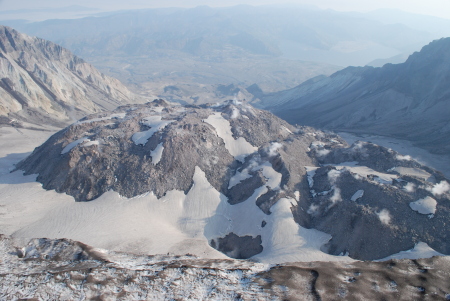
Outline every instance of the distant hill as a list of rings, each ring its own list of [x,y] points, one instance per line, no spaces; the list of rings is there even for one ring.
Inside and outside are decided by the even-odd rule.
[[[0,26],[0,115],[2,124],[25,124],[63,126],[87,114],[114,108],[122,104],[141,101],[117,80],[104,75],[92,66],[62,47],[51,42],[38,38],[28,36],[8,27]]]
[[[317,78],[306,82],[293,89],[266,96],[260,106],[267,108],[290,122],[330,129],[358,133],[369,133],[403,138],[413,141],[418,145],[440,154],[449,154],[450,147],[450,37],[431,42],[420,51],[411,55],[405,63],[395,65],[387,64],[380,68],[366,67],[349,67],[330,76]]]

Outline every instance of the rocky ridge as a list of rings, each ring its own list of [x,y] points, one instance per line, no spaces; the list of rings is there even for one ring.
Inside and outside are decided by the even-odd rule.
[[[447,223],[450,215],[450,186],[442,174],[393,151],[370,143],[359,142],[349,146],[337,135],[304,127],[296,128],[268,112],[256,109],[245,103],[232,102],[219,106],[180,106],[158,100],[147,104],[122,106],[113,111],[88,116],[54,135],[16,166],[27,174],[38,174],[37,181],[41,182],[44,188],[71,195],[78,201],[92,201],[110,190],[128,198],[150,193],[162,200],[169,198],[177,191],[186,197],[182,206],[185,214],[178,222],[184,231],[207,239],[211,246],[234,258],[257,258],[274,250],[276,244],[294,248],[298,230],[289,220],[307,229],[316,229],[331,235],[321,247],[322,251],[335,255],[348,255],[353,258],[367,260],[383,258],[411,248],[423,241],[442,254],[450,254]]]
[[[136,102],[143,102],[140,98],[132,93],[117,80],[102,74],[92,66],[63,47],[42,39],[28,36],[8,27],[0,26],[0,108],[1,124],[12,124],[18,126],[25,124],[31,124],[35,126],[50,125],[62,127],[88,114],[113,109],[119,105]]]

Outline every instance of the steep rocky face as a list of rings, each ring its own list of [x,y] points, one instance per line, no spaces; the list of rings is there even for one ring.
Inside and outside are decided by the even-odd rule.
[[[16,120],[39,125],[46,124],[61,126],[88,114],[105,110],[110,110],[122,104],[141,101],[117,80],[106,76],[101,73],[92,66],[60,46],[45,40],[28,36],[8,27],[0,26],[0,115],[3,116],[2,123],[10,123]]]
[[[449,55],[450,45],[450,37],[432,42],[420,51],[411,55],[405,63],[395,65],[387,64],[381,68],[365,67],[349,67],[328,77],[322,77],[311,80],[293,89],[270,95],[262,102],[261,106],[268,109],[289,122],[351,132],[369,133],[394,136],[414,141],[418,145],[426,148],[436,153],[445,154],[449,153],[450,111],[450,59]]]
[[[335,255],[347,254],[356,259],[375,259],[413,248],[417,242],[426,242],[441,253],[450,254],[448,221],[450,210],[450,186],[442,174],[393,151],[373,144],[359,142],[349,147],[339,136],[305,127],[296,128],[268,112],[256,109],[245,103],[231,103],[220,106],[177,106],[158,100],[148,104],[122,106],[111,112],[90,115],[54,135],[16,167],[30,174],[39,174],[37,179],[45,189],[52,189],[72,195],[76,201],[92,201],[110,190],[128,198],[151,194],[165,202],[172,196],[183,199],[177,224],[187,234],[206,238],[211,246],[232,257],[239,258],[272,256],[281,247],[291,246],[293,252],[306,241],[301,229],[294,222],[307,229],[313,228],[332,235],[327,239],[324,233],[313,235],[329,242],[322,246],[322,251]],[[178,208],[174,207],[172,215],[176,216]]]

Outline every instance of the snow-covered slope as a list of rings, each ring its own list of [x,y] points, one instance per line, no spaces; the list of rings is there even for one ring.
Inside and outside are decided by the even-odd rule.
[[[449,83],[450,69],[450,38],[445,38],[434,41],[409,57],[405,63],[395,65],[387,64],[381,68],[365,67],[349,67],[330,76],[312,79],[295,88],[266,96],[260,105],[288,121],[293,123],[356,133],[373,134],[396,137],[411,140],[416,144],[439,154],[448,154],[450,150],[449,146],[450,128],[450,87]]]
[[[296,128],[267,112],[256,109],[245,103],[231,103],[217,107],[175,106],[160,100],[144,105],[131,105],[118,108],[114,111],[88,116],[54,135],[16,167],[26,171],[27,177],[17,171],[6,177],[0,193],[10,196],[2,200],[6,216],[3,226],[7,234],[23,237],[72,238],[98,247],[149,253],[190,253],[209,258],[251,258],[264,262],[351,260],[346,255],[358,259],[378,259],[413,248],[416,243],[425,242],[444,255],[449,253],[447,222],[449,218],[449,194],[447,180],[439,173],[393,151],[372,144],[357,143],[350,147],[338,136],[304,127]],[[436,201],[433,216],[416,211],[409,205],[427,197]],[[45,191],[34,181],[36,174],[43,187],[54,191]],[[34,199],[27,199],[25,195],[35,195]]]
[[[113,109],[119,105],[134,102],[142,101],[117,80],[104,75],[92,66],[60,46],[45,40],[28,36],[8,27],[0,26],[0,116],[1,124],[10,124],[31,123],[38,126],[46,124],[60,126],[65,125],[90,113]]]

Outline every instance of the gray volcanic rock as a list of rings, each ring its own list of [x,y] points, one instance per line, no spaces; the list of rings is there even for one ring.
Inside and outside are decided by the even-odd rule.
[[[196,166],[205,171],[208,180],[214,188],[227,195],[231,195],[233,190],[227,186],[233,171],[241,165],[228,151],[223,140],[217,134],[213,126],[203,121],[216,111],[211,107],[186,107],[169,105],[163,101],[156,101],[145,105],[132,105],[120,107],[112,112],[91,115],[75,123],[51,137],[48,141],[34,151],[32,155],[17,165],[17,169],[24,169],[28,173],[39,173],[38,181],[42,182],[45,188],[68,193],[78,201],[88,201],[96,198],[107,191],[114,190],[127,197],[132,197],[152,191],[159,197],[163,196],[167,191],[175,189],[187,192],[193,184],[192,180]],[[232,132],[245,139],[253,145],[264,145],[287,137],[294,128],[280,119],[267,112],[256,110],[247,105],[242,107],[239,118],[234,119],[230,117],[236,107],[232,105],[221,108],[223,115],[232,126]],[[151,133],[148,139],[136,140],[135,134],[147,132]],[[153,153],[159,147],[161,152],[159,161]],[[156,120],[152,125],[146,124],[148,119]],[[265,183],[263,176],[258,183]],[[233,197],[229,203],[235,202]]]
[[[203,171],[206,179],[213,188],[225,196],[229,207],[212,220],[210,226],[220,223],[227,223],[233,219],[231,207],[255,202],[266,218],[253,221],[258,232],[252,232],[252,236],[238,234],[226,226],[221,235],[208,238],[210,243],[226,253],[241,257],[261,252],[269,231],[275,231],[272,216],[274,206],[282,199],[290,201],[293,218],[301,227],[318,229],[334,236],[322,249],[334,255],[347,254],[356,259],[377,259],[411,248],[418,242],[425,242],[440,252],[450,254],[448,222],[450,218],[450,186],[443,175],[391,150],[376,145],[359,142],[350,147],[339,136],[305,127],[296,128],[266,111],[256,109],[245,103],[232,102],[219,106],[184,106],[168,104],[161,99],[147,104],[122,106],[112,112],[91,115],[58,132],[16,166],[27,174],[38,174],[37,179],[45,189],[52,189],[72,195],[76,201],[90,201],[111,190],[129,198],[152,192],[159,198],[174,190],[181,190],[187,195],[195,184],[194,175],[198,169]],[[247,212],[250,223],[253,214],[260,213],[257,207],[248,207],[256,212]]]
[[[358,142],[348,148],[315,149],[314,153],[319,154],[318,163],[322,166],[308,173],[311,197],[310,201],[299,206],[294,214],[298,222],[331,234],[333,238],[323,247],[324,251],[336,255],[348,253],[350,257],[366,260],[386,257],[395,252],[412,248],[419,242],[425,242],[438,252],[449,254],[450,248],[446,242],[450,234],[450,229],[445,226],[450,212],[450,187],[443,175],[393,151],[370,143]],[[430,210],[421,213],[413,210],[411,204],[417,201],[427,199],[431,201]],[[303,217],[305,210],[311,219],[306,224]]]
[[[443,38],[423,47],[421,51],[411,55],[404,64],[387,64],[380,68],[367,67],[349,67],[328,77],[319,77],[308,81],[290,90],[274,93],[263,100],[261,107],[268,109],[291,123],[356,133],[369,133],[387,136],[392,136],[412,141],[417,145],[439,154],[448,154],[450,150],[450,104],[450,87],[449,83],[450,69],[450,38]]]
[[[211,246],[222,252],[228,256],[232,258],[241,259],[247,259],[262,252],[263,248],[261,245],[261,237],[259,234],[255,239],[251,236],[244,236],[240,237],[234,233],[230,233],[224,237],[217,240],[217,246],[214,240],[211,241]]]
[[[37,125],[48,124],[62,127],[87,114],[112,109],[122,104],[142,101],[117,80],[104,75],[92,66],[60,46],[45,40],[28,36],[8,27],[0,26],[0,115],[7,119],[3,123],[9,123],[16,121],[31,123]]]

